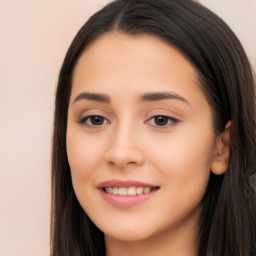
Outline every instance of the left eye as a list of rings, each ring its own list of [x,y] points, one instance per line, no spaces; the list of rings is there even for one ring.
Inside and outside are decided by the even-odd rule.
[[[170,126],[175,124],[179,121],[177,119],[172,117],[166,116],[156,115],[158,116],[152,116],[154,117],[150,118],[148,122],[150,125],[162,127]]]
[[[108,123],[108,120],[102,116],[96,115],[89,115],[91,116],[87,116],[83,118],[79,121],[79,123],[83,123],[90,126],[99,126],[104,125]]]

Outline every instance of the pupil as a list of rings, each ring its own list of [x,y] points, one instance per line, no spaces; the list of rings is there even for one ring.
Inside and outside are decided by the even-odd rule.
[[[98,116],[95,116],[91,118],[91,123],[94,125],[99,125],[103,124],[104,120],[102,117]]]
[[[168,118],[163,116],[158,116],[156,117],[155,118],[155,123],[160,126],[163,126],[167,124],[168,122]]]

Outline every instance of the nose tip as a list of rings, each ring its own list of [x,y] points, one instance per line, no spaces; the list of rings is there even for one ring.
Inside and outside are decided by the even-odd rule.
[[[138,144],[136,143],[137,142],[116,140],[115,142],[111,144],[108,150],[105,155],[105,159],[108,164],[114,165],[119,168],[123,168],[129,165],[134,165],[139,166],[143,165],[144,161],[144,156],[142,152],[143,151],[138,148]]]
[[[120,151],[114,153],[112,150],[112,153],[107,153],[105,157],[106,160],[109,164],[114,165],[120,168],[123,168],[128,165],[137,165],[139,166],[143,164],[143,162],[142,157],[138,154],[134,152],[133,154],[128,154],[125,152]]]

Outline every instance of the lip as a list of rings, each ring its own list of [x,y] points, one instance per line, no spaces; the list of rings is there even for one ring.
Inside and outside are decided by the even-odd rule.
[[[157,193],[159,189],[153,190],[151,192],[144,194],[130,196],[128,195],[125,196],[121,195],[117,195],[108,193],[102,188],[109,187],[122,187],[126,188],[131,187],[148,187],[152,188],[155,187],[159,188],[159,186],[157,186],[150,184],[138,181],[130,180],[123,181],[119,180],[110,180],[100,183],[97,187],[101,195],[105,201],[106,200],[109,203],[116,206],[121,207],[130,207],[138,205],[151,198]]]
[[[159,187],[156,185],[154,185],[138,181],[132,180],[128,180],[124,181],[115,179],[116,180],[109,180],[101,182],[97,187],[101,189],[101,188],[108,187],[122,187],[126,188],[131,187]]]

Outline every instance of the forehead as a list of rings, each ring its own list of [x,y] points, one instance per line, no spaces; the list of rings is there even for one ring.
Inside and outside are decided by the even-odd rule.
[[[100,93],[111,91],[134,89],[138,93],[144,93],[146,88],[150,91],[174,91],[179,94],[186,92],[197,92],[200,87],[197,77],[197,73],[192,64],[174,47],[168,43],[154,36],[144,35],[133,36],[118,32],[105,34],[92,43],[82,54],[78,61],[74,70],[72,84],[72,92],[80,93],[82,89]],[[201,90],[198,91],[202,94]]]
[[[78,61],[76,67],[80,65],[90,61],[90,65],[99,61],[102,63],[105,61],[118,61],[119,64],[130,61],[131,63],[135,61],[137,63],[139,62],[143,64],[148,67],[153,64],[152,61],[157,61],[165,62],[169,65],[174,63],[171,60],[175,59],[175,66],[179,63],[183,64],[184,69],[190,70],[193,74],[195,71],[191,64],[181,52],[176,48],[169,43],[155,36],[143,34],[144,35],[131,35],[119,32],[109,32],[101,36],[88,46],[84,51]]]

